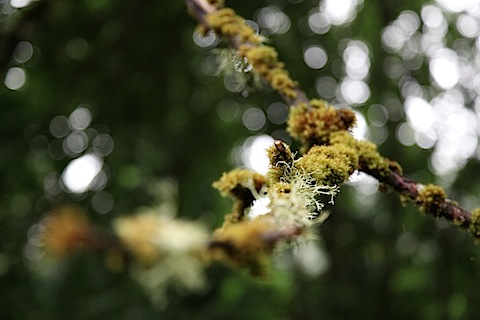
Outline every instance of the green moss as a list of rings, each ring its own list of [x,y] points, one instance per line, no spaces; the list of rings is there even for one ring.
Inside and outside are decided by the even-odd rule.
[[[213,187],[220,191],[223,196],[228,196],[234,198],[235,202],[232,213],[226,216],[226,221],[236,222],[243,219],[245,209],[251,205],[260,191],[266,183],[266,178],[265,176],[250,170],[244,169],[236,169],[223,175],[219,180],[213,183]]]
[[[339,131],[331,134],[330,139],[330,145],[343,144],[357,151],[358,159],[359,169],[381,180],[382,177],[386,177],[390,175],[392,168],[397,172],[401,172],[402,170],[398,163],[389,160],[381,156],[377,150],[377,146],[369,141],[358,141],[346,131]]]
[[[288,72],[284,68],[284,64],[278,61],[278,54],[274,48],[263,45],[259,46],[241,45],[238,50],[240,56],[246,57],[251,64],[254,71],[265,79],[272,87],[283,95],[295,99],[297,94],[295,90],[297,83],[291,79]]]
[[[477,208],[472,212],[470,224],[468,230],[476,239],[480,240],[480,208]]]
[[[274,89],[279,91],[283,95],[295,99],[297,95],[296,89],[297,83],[290,78],[288,71],[285,70],[284,64],[278,61],[278,54],[274,48],[262,44],[262,38],[256,34],[254,30],[247,24],[243,18],[239,16],[230,8],[224,8],[206,15],[206,19],[208,26],[221,36],[234,40],[238,47],[238,53],[241,58],[246,58],[252,66],[255,73],[263,77]]]
[[[308,153],[298,160],[295,164],[296,167],[300,168],[313,177],[318,184],[331,186],[338,185],[345,182],[356,169],[358,165],[358,157],[355,150],[343,144],[339,144],[331,146],[315,146],[310,149]]]
[[[292,192],[292,185],[289,183],[283,182],[279,182],[274,184],[269,188],[269,193],[274,193],[281,196],[283,195],[287,195]]]
[[[274,145],[267,150],[267,155],[269,159],[270,167],[267,175],[268,177],[269,185],[279,181],[284,174],[286,169],[291,166],[294,160],[294,156],[289,146],[278,140],[274,143],[279,143],[279,146]]]
[[[351,128],[355,122],[355,116],[353,111],[347,109],[337,110],[322,100],[311,100],[310,105],[304,103],[296,106],[291,110],[287,125],[287,129],[290,134],[304,145],[304,151],[313,145],[322,145],[329,144],[331,133],[339,131],[345,131]]]
[[[242,42],[248,42],[252,44],[257,44],[261,43],[261,39],[252,28],[248,26],[243,18],[239,16],[230,8],[224,8],[206,15],[205,19],[209,27],[215,31],[218,34],[222,36],[231,38],[235,37],[239,37]]]
[[[275,244],[266,240],[268,235],[277,231],[276,227],[270,218],[265,216],[249,221],[244,221],[234,224],[228,224],[215,232],[214,237],[214,243],[219,244],[215,246],[211,246],[211,255],[217,259],[224,260],[237,267],[245,267],[249,269],[253,275],[263,277],[268,274],[271,257],[271,253]]]
[[[431,184],[423,186],[418,192],[416,199],[415,197],[415,202],[419,207],[421,211],[439,217],[439,213],[446,200],[446,193],[442,187]]]

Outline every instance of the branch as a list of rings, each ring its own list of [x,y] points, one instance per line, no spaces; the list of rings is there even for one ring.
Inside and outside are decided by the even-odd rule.
[[[288,105],[292,106],[289,124],[289,130],[293,137],[298,139],[304,144],[304,152],[314,145],[330,144],[332,133],[349,130],[354,121],[348,109],[339,110],[319,105],[318,101],[310,101],[307,96],[299,87],[297,82],[291,80],[283,64],[277,60],[277,54],[275,50],[263,44],[261,39],[246,23],[244,19],[236,15],[233,10],[221,7],[215,0],[186,0],[190,12],[203,28],[211,30],[228,41],[231,47],[237,50],[240,57],[247,58],[254,71],[266,80],[273,88],[277,90]],[[379,155],[374,144],[357,142],[350,142],[359,153],[361,160],[359,170],[365,172],[396,191],[404,199],[413,203],[424,212],[438,218],[444,218],[467,230],[476,238],[480,239],[480,210],[471,212],[461,207],[454,201],[447,198],[444,190],[440,187],[433,185],[423,185],[402,175],[400,166]],[[281,154],[284,150],[284,146],[279,142],[275,142],[275,146]]]
[[[284,68],[284,64],[277,60],[278,53],[272,48],[263,44],[263,38],[256,34],[255,30],[250,27],[242,17],[236,15],[233,10],[226,8],[220,8],[218,4],[211,0],[186,0],[190,14],[200,23],[204,30],[212,30],[217,34],[225,38],[229,43],[232,48],[236,49],[241,58],[247,58],[252,66],[253,70],[271,85],[275,89],[279,92],[285,102],[290,106],[294,106],[303,103],[309,105],[309,100],[306,94],[299,88],[298,83],[292,80]]]
[[[381,182],[392,187],[397,192],[407,197],[409,200],[414,202],[426,211],[436,217],[443,218],[456,224],[465,229],[469,229],[472,223],[472,213],[469,211],[461,207],[455,202],[445,197],[441,194],[435,207],[431,210],[424,205],[418,197],[422,195],[422,191],[433,185],[425,186],[413,180],[409,179],[394,171],[390,171],[389,175],[385,177],[377,176],[371,173],[369,174]]]

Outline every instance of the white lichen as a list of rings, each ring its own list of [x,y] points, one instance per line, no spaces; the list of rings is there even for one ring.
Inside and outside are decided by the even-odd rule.
[[[251,220],[261,215],[270,214],[279,228],[294,226],[305,227],[309,227],[315,224],[322,224],[328,217],[330,213],[323,211],[325,204],[322,199],[329,198],[328,203],[333,204],[334,197],[339,191],[339,186],[333,186],[319,185],[315,180],[312,173],[307,173],[305,170],[295,167],[295,162],[291,164],[282,163],[285,167],[285,173],[279,183],[284,187],[279,189],[279,184],[275,184],[269,187],[265,193],[262,189],[259,193],[253,188],[249,187],[255,199],[251,207],[247,208],[245,213]]]

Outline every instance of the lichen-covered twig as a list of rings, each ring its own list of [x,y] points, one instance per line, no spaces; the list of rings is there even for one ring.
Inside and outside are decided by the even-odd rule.
[[[235,14],[233,10],[229,8],[222,8],[221,2],[212,0],[186,0],[188,7],[191,14],[200,24],[202,30],[212,30],[220,36],[225,38],[233,48],[237,50],[241,59],[246,58],[252,66],[254,72],[261,76],[264,79],[278,92],[289,106],[293,106],[302,103],[309,104],[309,100],[304,92],[299,88],[298,83],[291,79],[283,64],[278,59],[278,54],[273,47],[263,45],[263,39],[247,24],[243,18]]]
[[[224,8],[222,1],[208,0],[187,0],[187,4],[192,15],[204,30],[211,30],[228,41],[231,46],[236,49],[240,57],[247,59],[252,66],[253,71],[265,79],[274,89],[278,91],[287,104],[292,106],[288,125],[288,129],[291,135],[303,144],[302,152],[306,153],[312,147],[316,145],[331,145],[347,147],[341,154],[344,160],[349,158],[346,172],[351,174],[352,168],[365,172],[400,194],[401,198],[414,204],[422,211],[435,217],[444,218],[470,232],[475,238],[480,239],[480,209],[471,212],[461,207],[454,201],[448,199],[444,190],[440,187],[433,185],[423,185],[403,176],[401,168],[398,164],[383,157],[377,151],[376,146],[369,142],[357,141],[348,134],[348,130],[354,125],[355,119],[354,113],[347,109],[337,110],[318,100],[310,101],[305,93],[299,88],[298,83],[291,79],[283,64],[279,61],[277,52],[272,48],[262,43],[262,38],[255,34],[254,30],[248,26],[243,18],[235,14],[232,9]],[[269,178],[280,179],[286,167],[284,161],[273,161],[281,165],[273,166]],[[282,142],[275,142],[278,157],[286,156],[286,147]],[[347,149],[356,151],[359,162],[352,166],[351,152],[345,159],[345,153]],[[343,181],[345,177],[341,176],[337,181]],[[336,181],[334,175],[331,181]],[[342,171],[335,170],[335,174]]]

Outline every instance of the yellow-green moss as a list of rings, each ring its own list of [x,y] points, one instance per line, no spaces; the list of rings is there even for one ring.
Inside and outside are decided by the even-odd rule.
[[[267,149],[267,155],[269,159],[270,164],[268,174],[267,173],[269,184],[271,184],[280,181],[280,178],[285,175],[285,170],[292,164],[294,160],[294,156],[289,146],[282,142],[278,141],[282,146],[283,151],[280,151],[277,146],[274,145]]]
[[[283,182],[279,182],[274,184],[269,188],[269,193],[274,193],[281,196],[282,195],[288,195],[291,191],[292,193],[292,185],[289,183]]]
[[[311,100],[309,105],[303,103],[296,106],[291,110],[287,125],[287,129],[290,134],[304,145],[304,151],[313,145],[323,145],[329,143],[331,133],[350,129],[355,124],[355,116],[352,110],[344,109],[338,110],[321,100]]]
[[[247,25],[246,21],[241,17],[237,15],[231,8],[223,8],[219,10],[206,15],[205,19],[209,27],[215,31],[219,35],[227,37],[240,37],[241,42],[248,42],[252,44],[257,44],[261,43],[261,39],[251,27]]]
[[[472,212],[470,224],[468,230],[476,239],[480,240],[480,208],[477,208]]]
[[[297,83],[290,78],[288,71],[285,70],[284,64],[278,61],[278,54],[274,48],[262,44],[262,37],[258,36],[254,30],[247,24],[243,18],[235,14],[233,10],[229,8],[224,8],[206,15],[206,21],[208,26],[221,36],[228,38],[235,43],[240,57],[247,59],[252,66],[254,72],[264,78],[275,90],[279,91],[282,95],[292,99],[297,98],[297,93],[296,89]]]
[[[418,194],[415,200],[416,205],[419,206],[421,211],[438,217],[441,209],[446,200],[446,194],[443,188],[436,185],[430,184],[422,187],[418,192]]]
[[[278,54],[274,48],[263,45],[259,46],[243,45],[238,48],[239,56],[246,57],[251,64],[255,72],[261,76],[276,90],[282,94],[291,98],[296,98],[297,93],[295,90],[297,83],[291,79],[288,72],[284,68],[284,64],[278,61]]]
[[[276,231],[276,227],[269,217],[260,217],[250,221],[244,221],[234,224],[228,224],[214,233],[214,242],[224,245],[213,246],[211,249],[212,256],[217,259],[225,260],[237,267],[248,267],[254,275],[260,276],[264,276],[267,272],[271,254],[273,247],[273,243],[265,241],[265,235]]]
[[[357,168],[358,164],[358,157],[355,150],[345,145],[339,144],[332,146],[315,146],[310,149],[308,153],[298,160],[294,165],[309,174],[311,174],[318,184],[331,186],[340,184],[346,181]]]
[[[358,159],[359,169],[379,179],[383,177],[387,177],[391,171],[391,166],[393,166],[395,171],[401,172],[401,167],[396,163],[392,162],[381,156],[377,150],[377,146],[369,141],[361,141],[357,140],[350,134],[346,131],[340,131],[336,132],[333,132],[330,137],[330,145],[343,144],[357,151]]]
[[[217,189],[224,196],[230,196],[236,200],[233,208],[233,212],[225,217],[226,221],[236,222],[241,220],[243,217],[245,209],[251,205],[256,198],[255,194],[259,192],[266,183],[266,177],[263,175],[247,169],[236,169],[234,170],[223,174],[219,180],[213,183],[213,187]]]

